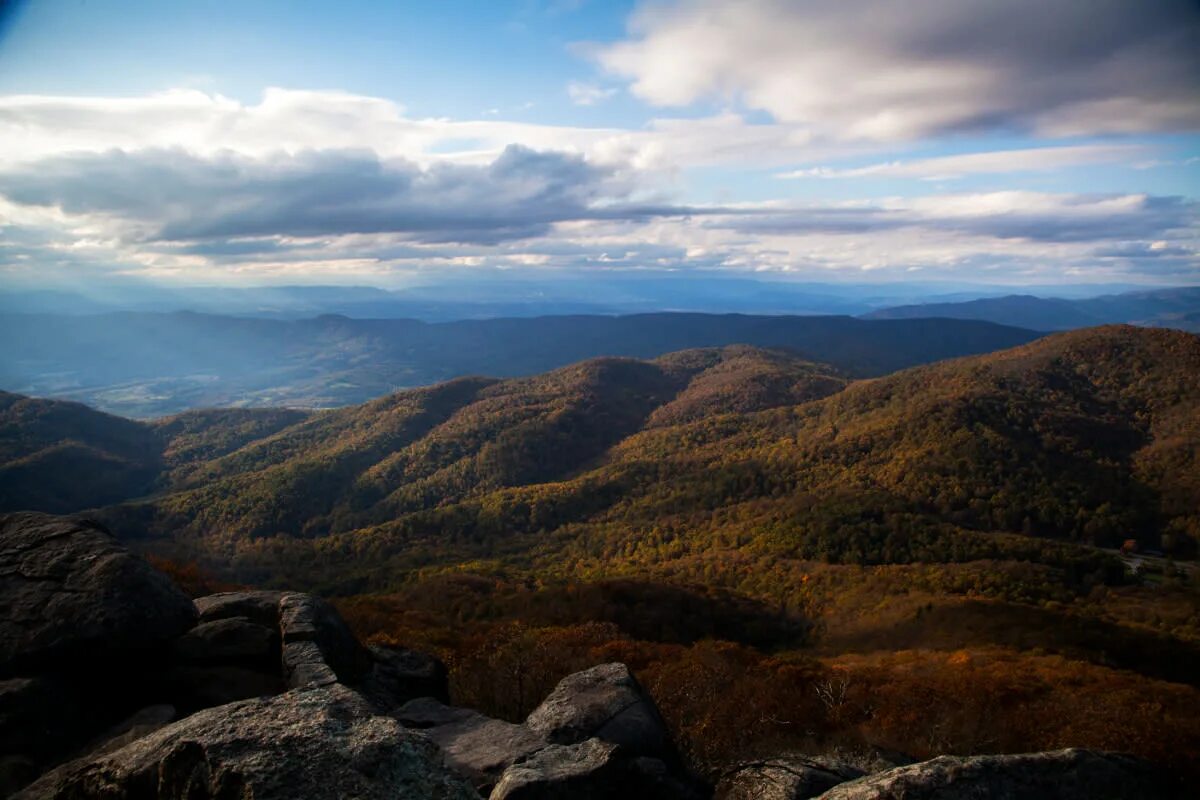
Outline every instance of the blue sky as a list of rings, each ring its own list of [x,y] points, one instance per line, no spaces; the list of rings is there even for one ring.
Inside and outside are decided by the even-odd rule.
[[[479,269],[728,271],[817,280],[1010,283],[1200,283],[1200,54],[1200,9],[1191,0],[1060,0],[913,0],[902,8],[857,0],[667,0],[653,3],[580,0],[415,3],[35,1],[8,5],[0,40],[0,282],[59,282],[117,275],[187,283],[356,282],[384,285]]]

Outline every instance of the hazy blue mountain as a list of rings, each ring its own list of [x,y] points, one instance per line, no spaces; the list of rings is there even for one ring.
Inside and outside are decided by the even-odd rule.
[[[1038,335],[1032,331],[984,322],[947,320],[865,320],[844,316],[762,316],[667,313],[620,316],[559,316],[428,323],[410,319],[355,319],[333,315],[297,320],[231,317],[189,313],[166,314],[124,313],[93,315],[0,314],[0,340],[7,344],[0,362],[0,388],[25,394],[80,400],[105,411],[144,417],[210,406],[266,406],[331,407],[361,402],[397,390],[473,374],[503,377],[533,374],[599,355],[651,358],[674,350],[742,344],[789,349],[805,357],[832,364],[852,376],[871,376],[950,357],[989,352],[1027,342]]]
[[[130,280],[66,286],[7,286],[0,290],[0,313],[91,314],[122,311],[153,312],[191,311],[208,314],[293,319],[335,314],[364,319],[417,319],[429,321],[578,314],[624,314],[672,311],[787,315],[864,314],[880,308],[923,303],[951,303],[1012,293],[1004,287],[922,282],[879,284],[802,282],[779,277],[711,275],[648,270],[610,273],[508,272],[498,275],[440,276],[427,282],[397,289],[362,286],[175,287]],[[1116,285],[1108,287],[1042,287],[1045,296],[1078,297],[1125,290]]]
[[[876,310],[863,315],[867,319],[910,319],[931,317],[990,321],[1043,331],[1072,329],[1112,323],[1126,323],[1200,331],[1200,288],[1171,288],[1074,299],[1017,295],[952,302],[914,304]]]

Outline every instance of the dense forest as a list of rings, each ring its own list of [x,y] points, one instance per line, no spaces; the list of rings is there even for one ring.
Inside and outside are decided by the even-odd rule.
[[[739,346],[681,351],[651,360],[598,358],[525,379],[464,378],[333,411],[205,410],[138,424],[72,404],[5,395],[0,403],[0,506],[89,511],[199,592],[232,583],[302,587],[333,596],[362,635],[437,651],[449,662],[458,700],[518,719],[560,676],[599,660],[620,659],[632,665],[654,694],[692,761],[702,767],[782,747],[884,748],[915,756],[1082,745],[1128,750],[1181,766],[1200,746],[1200,585],[1193,563],[1200,535],[1200,338],[1183,332],[1115,326],[1058,334],[1010,350],[941,362],[867,380],[788,351]]]

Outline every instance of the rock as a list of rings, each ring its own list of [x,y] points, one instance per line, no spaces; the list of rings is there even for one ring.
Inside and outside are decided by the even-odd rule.
[[[17,791],[32,782],[38,776],[38,768],[32,759],[23,755],[2,755],[0,759],[0,797],[9,797]]]
[[[195,623],[197,612],[192,602],[165,576],[122,548],[106,530],[94,523],[35,513],[0,514],[0,655],[0,677],[37,673],[45,669],[77,664],[94,670],[109,666],[128,666],[145,653],[161,650]]]
[[[358,641],[337,612],[330,604],[312,595],[296,593],[284,593],[279,602],[280,630],[285,650],[285,670],[287,661],[286,652],[288,644],[300,642],[310,642],[316,644],[320,651],[323,661],[336,675],[338,680],[347,684],[357,684],[366,674],[371,664],[370,658],[366,650]],[[306,661],[295,663],[312,663]]]
[[[715,800],[804,800],[817,797],[837,785],[864,776],[864,771],[847,764],[830,759],[789,756],[754,762],[744,763],[726,771],[719,779],[715,791]]]
[[[561,681],[547,698],[527,717],[526,726],[540,733],[553,743],[572,744],[594,737],[623,746],[633,754],[674,759],[675,755],[664,723],[653,703],[624,664],[612,663],[597,666],[568,676]]]
[[[569,745],[550,745],[540,750],[521,763],[508,767],[490,795],[490,800],[614,800],[647,796],[642,794],[632,794],[627,775],[626,765],[618,756],[618,745],[592,738],[580,743]]]
[[[469,778],[483,795],[493,786],[507,767],[530,756],[548,744],[543,737],[524,726],[489,718],[475,711],[447,706],[431,698],[422,698],[405,703],[395,715],[405,726],[421,730],[442,749],[447,764]]]
[[[423,735],[404,730],[394,719],[373,714],[365,700],[348,688],[339,685],[287,692],[271,698],[248,700],[198,712],[113,752],[94,758],[80,759],[49,772],[16,796],[25,800],[155,797],[200,800],[270,800],[358,798],[365,800],[466,800],[477,797],[468,784],[442,766],[437,750]]]
[[[176,719],[177,713],[174,705],[160,704],[143,708],[108,730],[85,748],[84,753],[91,758],[117,750],[163,727]]]
[[[627,767],[630,784],[638,789],[638,796],[658,798],[662,800],[708,800],[711,796],[711,787],[690,774],[678,774],[665,762],[659,759],[642,756],[631,759]]]
[[[337,682],[338,677],[325,661],[324,655],[316,642],[304,641],[286,643],[283,648],[282,662],[284,681],[289,688],[299,688],[310,685],[327,686]]]
[[[228,665],[198,666],[181,665],[174,668],[166,674],[166,683],[169,688],[169,696],[173,698],[185,713],[241,700],[278,694],[286,689],[277,671],[267,672]]]
[[[361,689],[379,708],[389,711],[411,700],[423,697],[431,697],[443,703],[449,703],[448,672],[444,664],[433,656],[402,648],[375,646],[368,647],[374,663]]]
[[[71,742],[88,735],[81,725],[80,714],[90,710],[74,686],[55,678],[38,677],[34,678],[16,678],[0,681],[0,754],[19,754],[40,759],[50,756],[65,742]]]
[[[1022,800],[1045,797],[1060,800],[1159,800],[1177,796],[1159,771],[1147,763],[1129,756],[1080,749],[1054,751],[1016,755],[991,755],[968,757],[943,756],[913,765],[899,767],[838,785],[821,796],[823,800],[889,800],[896,798],[919,800]]]
[[[199,614],[200,623],[238,617],[244,617],[255,623],[273,628],[279,628],[279,605],[284,593],[279,591],[247,590],[248,591],[225,592],[198,598],[194,602]]]
[[[200,663],[237,663],[276,664],[279,657],[279,635],[277,630],[252,622],[246,617],[230,617],[201,623],[176,640],[174,650],[177,659],[187,662]]]

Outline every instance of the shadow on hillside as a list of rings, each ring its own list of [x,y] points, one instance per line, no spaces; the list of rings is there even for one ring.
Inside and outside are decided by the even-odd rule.
[[[879,627],[843,635],[834,632],[822,638],[822,649],[832,652],[866,652],[923,648],[945,650],[987,645],[996,645],[1024,651],[1042,650],[1114,668],[1130,670],[1159,679],[1200,686],[1200,649],[1170,636],[1049,609],[994,601],[965,600],[922,608],[917,615],[898,621],[881,619]]]

